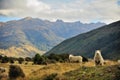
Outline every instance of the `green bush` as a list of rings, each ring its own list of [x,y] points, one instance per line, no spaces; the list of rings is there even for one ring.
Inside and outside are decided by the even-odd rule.
[[[14,60],[11,59],[10,62],[12,65],[14,62]]]
[[[2,57],[1,63],[8,63],[9,62],[9,58],[6,56],[4,57]]]
[[[0,54],[0,61],[3,57],[2,54],[1,56]]]
[[[47,64],[47,58],[45,56],[41,56],[38,54],[37,53],[33,59],[34,64]]]
[[[64,62],[68,61],[69,57],[68,59],[69,55],[67,54],[55,54],[53,53],[47,56],[48,58],[48,59],[60,62]]]
[[[19,65],[20,64],[22,64],[24,60],[24,59],[20,57],[21,58],[18,58]]]
[[[15,65],[10,65],[9,74],[9,78],[11,79],[15,79],[19,77],[23,77],[21,78],[25,77],[25,75],[23,71],[19,66]]]
[[[32,58],[28,57],[27,58],[26,56],[25,61],[32,61]]]
[[[9,61],[12,65],[14,63],[15,59],[16,58],[10,57],[9,56]]]

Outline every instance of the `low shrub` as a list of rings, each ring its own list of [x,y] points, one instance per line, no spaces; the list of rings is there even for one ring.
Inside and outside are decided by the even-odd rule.
[[[25,77],[25,75],[23,71],[19,66],[15,65],[10,65],[9,74],[9,78],[11,79],[15,79],[19,77],[23,77],[21,78]]]

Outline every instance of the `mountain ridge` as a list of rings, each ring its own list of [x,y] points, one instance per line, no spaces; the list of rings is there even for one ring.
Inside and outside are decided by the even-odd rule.
[[[89,31],[89,30],[97,28],[103,25],[105,25],[104,23],[98,24],[97,23],[93,24],[84,24],[80,22],[66,22],[59,20],[58,20],[55,22],[51,22],[47,20],[43,20],[38,18],[27,17],[19,20],[14,20],[2,23],[1,21],[0,26],[0,49],[4,50],[5,51],[13,46],[17,48],[21,47],[25,45],[29,45],[30,50],[31,49],[30,47],[36,48],[36,53],[39,49],[41,53],[49,50],[57,44],[66,39],[78,34]],[[8,53],[12,55],[14,53]],[[15,53],[18,54],[22,54],[20,53]],[[30,51],[33,52],[35,51]],[[5,52],[4,53],[5,55]]]
[[[94,56],[94,54],[95,50],[100,49],[102,52],[105,58],[108,58],[113,59],[114,57],[119,58],[120,54],[119,55],[120,51],[118,50],[120,50],[119,46],[120,42],[120,21],[119,21],[112,23],[108,25],[106,25],[97,29],[90,31],[86,33],[80,34],[74,37],[68,39],[62,42],[56,46],[51,49],[51,50],[46,53],[47,54],[53,53],[58,54],[66,53],[70,54],[81,55],[88,57],[90,57],[90,58]]]

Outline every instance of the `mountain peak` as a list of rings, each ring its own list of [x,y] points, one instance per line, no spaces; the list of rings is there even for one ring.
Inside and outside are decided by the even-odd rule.
[[[80,21],[76,21],[75,23],[80,24],[81,22]]]
[[[33,19],[33,18],[29,16],[22,19],[26,20],[30,20]]]
[[[63,22],[63,20],[57,19],[56,22]]]

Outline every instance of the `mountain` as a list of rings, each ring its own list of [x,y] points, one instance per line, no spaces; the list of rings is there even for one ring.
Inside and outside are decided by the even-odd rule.
[[[102,26],[106,24],[104,23],[99,23],[101,22],[95,23],[88,23],[90,24],[84,23],[79,22],[81,21],[71,22],[64,22],[61,20],[56,20],[56,22],[53,22],[55,23],[51,26],[51,30],[57,35],[66,39],[77,35],[81,33],[84,33],[97,28]]]
[[[80,33],[82,33],[90,30],[93,29],[97,28],[103,25],[106,25],[103,23],[96,23],[84,24],[80,22],[63,22],[62,20],[58,20],[55,22],[51,22],[47,20],[42,20],[37,18],[27,17],[19,20],[15,20],[6,22],[0,22],[0,54],[5,54],[11,56],[31,56],[35,54],[35,53],[39,53],[42,54],[44,52],[49,50],[54,46],[62,41],[67,38],[69,38]]]
[[[62,42],[56,46],[51,49],[51,50],[46,53],[47,54],[53,53],[57,54],[68,53],[68,54],[81,55],[86,57],[93,58],[95,51],[95,50],[99,50],[98,49],[102,51],[102,54],[104,58],[114,59],[118,59],[119,58],[120,60],[120,45],[119,47],[120,43],[120,21],[119,21],[112,23],[108,25],[106,25],[97,29],[90,31],[86,33],[80,34],[76,36],[66,40]]]

